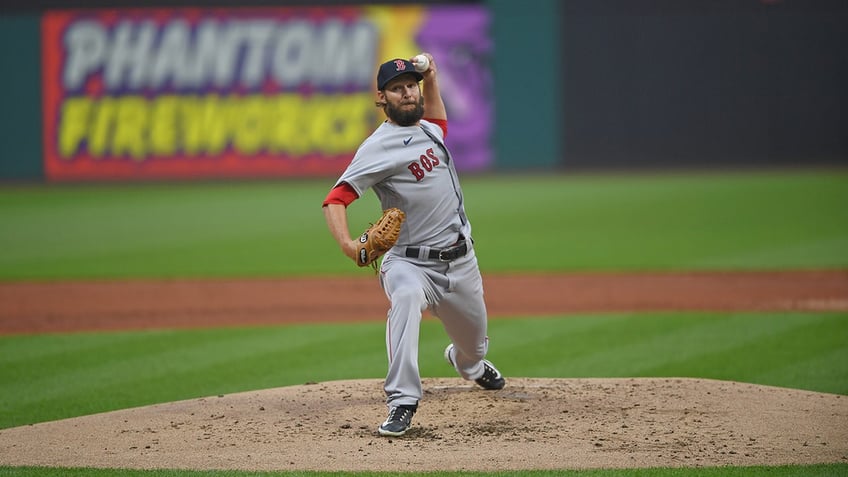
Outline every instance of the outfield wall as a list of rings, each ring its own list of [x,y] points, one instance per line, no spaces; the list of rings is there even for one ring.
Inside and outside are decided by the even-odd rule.
[[[567,166],[665,167],[686,164],[725,165],[755,165],[848,163],[848,2],[841,0],[741,0],[697,1],[567,0],[564,4],[562,34],[564,66],[562,107],[564,139],[562,152]]]
[[[314,31],[324,31],[328,16],[336,16],[348,24],[373,25],[376,33],[348,41],[347,59],[357,44],[366,44],[366,64],[390,55],[426,49],[439,52],[448,80],[452,148],[469,172],[751,165],[848,164],[848,60],[843,47],[848,43],[848,2],[837,0],[720,0],[706,4],[697,0],[574,0],[393,2],[374,5],[340,1],[304,2],[253,1],[253,17],[247,18],[229,2],[206,0],[181,9],[172,2],[146,2],[143,12],[130,0],[10,0],[0,18],[0,97],[7,110],[0,120],[0,179],[58,181],[335,175],[351,156],[357,142],[381,118],[370,105],[369,67],[360,74],[349,68],[341,70],[342,79],[317,86],[309,80],[272,75],[273,63],[264,64],[262,74],[251,76],[247,52],[233,69],[215,72],[221,84],[190,82],[173,88],[175,74],[160,74],[166,83],[136,80],[126,55],[112,55],[121,68],[116,81],[101,63],[75,76],[69,65],[83,65],[67,35],[93,25],[109,35],[109,47],[142,43],[144,22],[155,24],[151,38],[167,38],[182,23],[195,36],[209,17],[224,22],[235,19],[251,24],[249,35],[262,35],[262,21],[276,22],[277,29],[287,28],[293,17],[313,22]],[[118,24],[136,22],[122,44]],[[254,124],[283,124],[260,134]],[[162,71],[162,63],[150,60],[147,71]],[[238,124],[221,122],[224,117],[240,118]],[[69,14],[67,7],[94,9]]]

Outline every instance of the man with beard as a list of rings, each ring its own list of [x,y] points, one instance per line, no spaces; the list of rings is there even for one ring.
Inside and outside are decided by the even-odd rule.
[[[471,226],[465,213],[464,200],[452,156],[443,142],[448,130],[447,113],[439,89],[436,63],[430,54],[424,54],[430,59],[429,68],[422,73],[417,72],[413,63],[405,59],[393,59],[381,65],[377,77],[376,103],[388,117],[360,146],[351,162],[324,201],[324,214],[330,232],[346,256],[357,262],[358,242],[350,237],[346,207],[371,187],[375,192],[383,209],[398,208],[407,214],[398,241],[385,255],[380,266],[379,281],[390,302],[386,332],[388,371],[384,386],[389,417],[377,429],[382,436],[401,436],[408,430],[423,393],[418,364],[418,341],[422,312],[427,309],[441,321],[451,342],[443,355],[460,376],[490,390],[503,389],[505,380],[495,366],[485,358],[488,350],[487,317],[482,281],[473,245]]]

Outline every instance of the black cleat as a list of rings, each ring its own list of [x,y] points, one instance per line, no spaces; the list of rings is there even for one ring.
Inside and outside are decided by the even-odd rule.
[[[417,409],[417,406],[405,405],[395,407],[391,407],[387,418],[385,422],[381,424],[378,430],[379,435],[384,436],[403,436],[411,426],[411,421],[413,416]]]
[[[505,380],[501,374],[491,362],[487,360],[483,360],[484,368],[484,372],[482,376],[474,381],[486,390],[497,390],[502,389],[505,385]],[[451,352],[454,346],[453,344],[449,344],[444,351],[444,357],[450,364],[456,368]]]
[[[487,360],[483,360],[484,368],[484,372],[482,376],[474,381],[486,390],[497,390],[502,389],[505,385],[505,380],[499,371],[495,368],[493,364]]]

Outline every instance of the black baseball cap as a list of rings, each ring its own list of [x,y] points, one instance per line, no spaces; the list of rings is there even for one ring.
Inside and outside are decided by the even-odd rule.
[[[419,81],[423,80],[423,75],[415,70],[414,65],[406,59],[397,58],[383,63],[380,67],[377,78],[377,90],[383,90],[388,82],[397,77],[403,74],[411,74]]]

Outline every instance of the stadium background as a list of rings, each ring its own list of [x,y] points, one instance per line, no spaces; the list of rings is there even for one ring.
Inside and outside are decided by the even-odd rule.
[[[591,2],[587,0],[515,2],[493,0],[481,2],[381,3],[384,8],[437,8],[470,6],[486,12],[491,47],[478,64],[490,71],[492,113],[477,119],[492,122],[484,139],[492,149],[486,171],[669,168],[846,164],[848,137],[844,110],[848,99],[848,65],[844,53],[848,7],[844,2],[825,0],[668,1],[664,0]],[[44,95],[42,49],[44,45],[43,18],[59,8],[132,8],[140,4],[131,2],[37,0],[32,2],[6,2],[0,21],[0,62],[5,73],[0,80],[0,94],[7,111],[0,119],[4,150],[0,160],[0,178],[9,181],[43,181],[46,153]],[[271,2],[260,0],[249,5],[269,9],[304,6],[306,2]],[[232,2],[191,2],[197,8],[233,7]],[[177,4],[145,2],[145,7],[167,12]],[[308,2],[333,8],[355,2]]]
[[[491,76],[491,114],[477,117],[490,125],[485,145],[492,155],[480,178],[467,177],[464,187],[475,198],[474,221],[486,273],[712,269],[733,270],[846,269],[846,117],[846,3],[826,0],[660,1],[492,1],[480,2],[380,3],[377,8],[430,10],[457,7],[486,12],[491,51],[482,63]],[[45,106],[57,106],[42,95],[57,84],[43,81],[45,64],[45,18],[61,19],[65,8],[95,8],[85,13],[101,19],[139,4],[120,0],[82,2],[4,1],[0,24],[0,95],[7,110],[0,118],[0,182],[0,271],[9,291],[20,283],[62,286],[62,280],[154,278],[323,275],[361,273],[334,253],[317,206],[334,174],[312,179],[125,186],[141,176],[121,176],[118,184],[65,187],[46,173]],[[346,327],[284,326],[257,329],[155,330],[144,332],[11,335],[0,338],[0,382],[8,391],[0,409],[0,428],[186,398],[345,378],[378,377],[384,370],[381,322]],[[501,338],[497,354],[515,376],[695,376],[846,394],[845,312],[813,312],[626,314],[493,320],[493,329]],[[427,339],[422,344],[422,368],[429,377],[446,374],[440,355],[445,340],[432,321],[426,321]],[[355,223],[365,224],[373,215],[373,196],[356,203]],[[191,8],[232,10],[233,2],[192,2]],[[250,3],[265,12],[296,6],[260,0]],[[166,19],[175,3],[144,2]],[[355,375],[334,365],[336,360],[357,363]],[[299,253],[286,253],[285,243],[305,243]],[[643,171],[685,170],[687,174],[634,174]],[[330,8],[364,6],[349,2],[322,2]],[[520,254],[514,253],[514,243],[533,244]],[[542,239],[537,224],[553,222]],[[617,174],[574,174],[586,170],[613,171]]]

